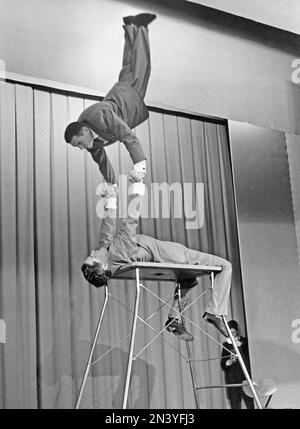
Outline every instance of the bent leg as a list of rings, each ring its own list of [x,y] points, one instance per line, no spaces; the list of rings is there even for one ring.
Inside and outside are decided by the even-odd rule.
[[[214,285],[212,291],[211,299],[206,308],[206,312],[215,315],[227,315],[232,273],[232,266],[230,262],[220,257],[213,255],[201,252],[195,250],[187,249],[186,258],[187,256],[187,263],[191,264],[195,264],[211,266],[222,266],[222,271],[215,276]]]
[[[148,34],[148,30],[145,26],[123,25],[125,38],[122,69],[119,75],[119,81],[126,82],[133,86],[143,99],[145,95],[149,79],[151,68],[149,39]]]
[[[211,300],[206,307],[206,312],[218,316],[227,315],[232,272],[232,266],[230,262],[220,257],[206,253],[190,249],[179,243],[158,240],[157,242],[159,258],[154,261],[156,262],[199,265],[214,266],[222,266],[222,271],[215,276],[214,286],[212,292]],[[185,293],[188,296],[190,289],[198,283],[193,278],[192,280],[196,283],[182,284],[182,290],[187,289]],[[175,299],[173,305],[177,305]]]
[[[198,283],[197,279],[195,278],[196,279],[191,279],[188,281],[182,282],[180,285],[180,300],[179,297],[179,292],[178,285],[175,289],[173,303],[168,315],[169,318],[178,318],[180,313],[185,309],[188,304],[190,300],[190,295],[191,289],[197,285]]]

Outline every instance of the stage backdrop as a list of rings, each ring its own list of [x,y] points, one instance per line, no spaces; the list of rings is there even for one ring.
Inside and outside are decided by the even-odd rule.
[[[90,155],[66,144],[63,138],[65,124],[76,119],[82,110],[95,101],[14,83],[1,83],[0,127],[1,207],[1,266],[0,315],[2,331],[1,341],[0,408],[70,408],[74,406],[103,300],[103,291],[90,286],[83,278],[80,267],[90,250],[96,247],[100,223],[96,210],[100,197],[95,193],[103,179]],[[170,198],[170,213],[163,219],[157,207],[158,201],[154,199],[152,212],[141,220],[140,231],[163,240],[178,241],[192,248],[216,254],[229,259],[233,265],[233,278],[231,298],[231,314],[244,325],[243,301],[231,171],[226,124],[188,117],[184,115],[152,110],[149,119],[136,130],[147,153],[148,171],[146,182],[149,192],[153,183],[182,186],[182,197]],[[134,294],[133,282],[112,281],[110,287],[111,298],[83,399],[82,408],[121,408]],[[169,333],[164,333],[163,338],[155,341],[134,363],[128,408],[194,408],[195,404],[186,355],[185,344]],[[216,340],[187,325],[196,338],[192,345],[197,384],[219,384],[223,379],[219,362],[221,337],[201,319],[208,296],[205,296],[188,314]],[[152,327],[138,327],[137,349],[158,332],[166,321],[168,310],[146,293],[142,300],[142,313]],[[117,173],[127,174],[132,164],[128,154],[122,144],[114,144],[106,150]],[[201,408],[226,408],[227,404],[224,391],[216,389],[199,392]],[[199,215],[203,212],[204,223],[185,230],[188,213],[183,212],[184,201],[192,197]],[[148,284],[152,291],[167,300],[172,298],[174,285],[162,282]],[[208,279],[203,279],[192,297],[209,286]],[[196,197],[197,183],[204,192]],[[154,197],[150,191],[148,200]]]
[[[245,293],[245,306],[254,378],[270,378],[276,381],[278,388],[270,403],[271,408],[300,408],[300,399],[299,390],[300,386],[299,367],[300,352],[299,285],[300,281],[294,213],[298,214],[299,204],[297,196],[297,175],[295,163],[291,156],[297,154],[297,138],[291,139],[288,151],[286,135],[281,132],[243,123],[230,121],[229,126],[236,194],[243,284]],[[288,152],[290,153],[290,172],[288,160]]]

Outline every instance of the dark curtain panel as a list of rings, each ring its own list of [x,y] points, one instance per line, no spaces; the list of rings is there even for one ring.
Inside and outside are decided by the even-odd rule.
[[[81,275],[80,267],[90,250],[96,247],[100,222],[95,209],[100,200],[99,187],[103,180],[90,155],[73,148],[63,142],[65,124],[76,119],[82,110],[95,101],[48,92],[12,83],[2,83],[0,111],[0,164],[1,170],[0,199],[1,265],[0,318],[6,325],[6,343],[1,343],[0,408],[70,408],[74,406],[103,300],[103,291],[88,285]],[[233,275],[230,314],[244,325],[243,302],[233,188],[226,125],[180,115],[151,111],[149,120],[135,129],[148,156],[147,190],[139,231],[162,240],[178,241],[192,248],[222,256],[233,263]],[[135,288],[133,282],[113,280],[110,286],[110,300],[81,405],[85,408],[121,408]],[[185,343],[165,332],[134,361],[128,408],[195,408],[194,398],[187,360]],[[187,315],[214,339],[191,325],[186,325],[195,337],[192,347],[197,385],[218,384],[224,381],[219,360],[223,339],[201,319],[207,299],[207,293],[191,307]],[[168,311],[151,293],[144,291],[142,297],[141,314],[149,326],[139,323],[136,346],[136,353],[161,330],[166,320]],[[124,145],[114,144],[106,149],[117,174],[127,174],[132,165]],[[200,408],[226,408],[226,399],[224,390],[199,390]],[[147,282],[146,287],[171,304],[174,285],[166,282]],[[162,198],[169,198],[169,209],[163,212],[154,187],[165,183],[177,190]],[[203,278],[193,292],[193,299],[209,286],[209,278]],[[198,218],[192,219],[192,209],[196,211]]]

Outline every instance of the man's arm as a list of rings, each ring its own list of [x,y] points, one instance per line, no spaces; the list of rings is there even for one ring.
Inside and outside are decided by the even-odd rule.
[[[127,208],[127,217],[121,220],[119,232],[116,236],[116,213],[117,203],[118,185],[108,185],[108,189],[102,194],[106,199],[105,203],[106,217],[102,220],[99,237],[99,247],[104,246],[107,248],[113,240],[115,245],[118,249],[119,253],[123,253],[126,257],[133,251],[136,245],[136,230],[141,212],[142,199],[145,192],[145,186],[143,183],[144,172],[137,172],[132,170],[129,175],[129,180],[131,184],[129,188],[129,192],[130,196]]]
[[[127,208],[127,217],[122,219],[120,223],[120,227],[119,232],[115,238],[114,242],[120,254],[122,254],[127,257],[135,250],[137,242],[137,237],[136,230],[139,222],[139,218],[141,213],[142,202],[143,196],[145,192],[145,186],[142,182],[142,179],[138,179],[131,176],[130,180],[139,180],[133,183],[132,184],[129,189],[130,193],[130,196]],[[136,173],[130,172],[134,175]]]
[[[123,142],[127,149],[134,164],[147,159],[140,142],[128,125],[117,115],[111,110],[106,110],[103,116],[107,130],[108,133],[113,133],[114,137],[121,142]]]
[[[92,157],[99,167],[99,169],[104,178],[107,183],[111,184],[115,184],[117,183],[117,179],[113,168],[106,153],[104,148],[96,143],[95,142],[95,147],[88,151],[91,153]]]
[[[120,228],[118,236],[123,240],[127,242],[131,247],[135,247],[137,242],[136,237],[136,230],[138,226],[139,222],[139,218],[141,213],[142,196],[138,195],[132,195],[129,199],[127,217],[121,220]]]
[[[105,216],[102,220],[100,228],[99,237],[99,247],[108,247],[112,241],[116,232],[116,201],[118,189],[117,184],[117,179],[115,173],[107,155],[104,148],[100,145],[95,142],[95,149],[89,150],[94,160],[98,165],[100,170],[104,178],[107,183],[108,188],[102,195],[105,199]]]
[[[118,187],[115,183],[115,185],[108,184],[108,188],[102,195],[105,199],[105,216],[102,221],[99,234],[99,248],[104,247],[108,248],[110,244],[113,240],[116,233],[116,216],[117,202],[116,204],[117,199]]]
[[[116,213],[115,215],[116,210],[114,209],[109,209],[105,218],[102,219],[99,235],[99,248],[104,247],[108,248],[114,237],[116,233]]]

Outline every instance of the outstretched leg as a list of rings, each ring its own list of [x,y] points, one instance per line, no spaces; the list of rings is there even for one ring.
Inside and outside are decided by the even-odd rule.
[[[150,50],[148,31],[147,26],[142,25],[138,26],[133,24],[123,26],[125,39],[123,57],[122,69],[119,75],[119,81],[125,81],[135,88],[135,89],[140,95],[142,99],[144,99],[149,79],[151,69]]]

